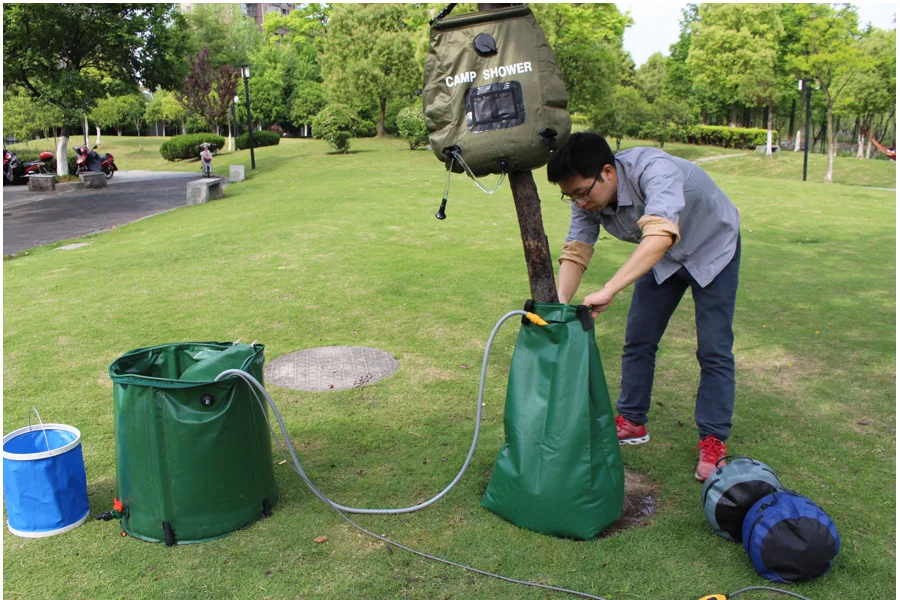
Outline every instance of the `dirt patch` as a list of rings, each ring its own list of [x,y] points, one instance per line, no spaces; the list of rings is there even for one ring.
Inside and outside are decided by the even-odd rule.
[[[625,495],[622,516],[601,532],[599,538],[608,537],[622,531],[635,527],[641,527],[649,525],[652,517],[658,509],[659,503],[657,496],[658,487],[643,476],[625,469]]]

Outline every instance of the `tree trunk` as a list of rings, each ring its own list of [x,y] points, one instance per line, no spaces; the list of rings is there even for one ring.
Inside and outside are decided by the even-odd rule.
[[[858,142],[857,155],[857,159],[864,159],[864,152],[865,136],[861,127],[857,136]]]
[[[732,116],[731,118],[730,127],[737,127],[737,102],[733,102],[732,109]]]
[[[558,298],[548,241],[544,231],[539,197],[532,173],[528,171],[514,171],[508,174],[520,228],[532,299],[539,302],[558,303]],[[480,11],[509,6],[513,4],[478,3],[476,8]]]
[[[181,119],[181,124],[182,134],[184,135],[186,134],[185,119],[183,116]]]
[[[57,176],[65,176],[69,175],[67,157],[67,148],[69,136],[69,125],[64,125],[60,132],[56,147]]]
[[[701,124],[703,125],[707,125],[708,114],[706,108],[703,108],[701,112]]]
[[[834,156],[834,147],[833,118],[831,106],[827,106],[827,121],[826,140],[827,162],[825,177],[824,181],[827,183],[832,183]]]
[[[89,130],[90,132],[88,121],[87,114],[83,114],[83,130],[84,144],[87,145],[89,144]]]
[[[379,138],[383,138],[385,133],[385,126],[386,103],[387,101],[385,97],[380,100],[380,113],[379,120],[376,137]]]
[[[143,150],[142,146],[142,142],[140,132],[140,125],[141,125],[140,121],[136,121],[136,126],[137,134],[139,142],[139,151],[142,152]]]
[[[122,137],[122,130],[120,127],[116,127],[117,135],[118,137]]]
[[[228,150],[229,152],[233,152],[233,145],[232,128],[232,124],[230,120],[229,119],[228,126]]]
[[[96,136],[96,144],[94,145],[100,146],[101,144],[101,130],[99,126],[95,122]]]
[[[767,107],[767,142],[766,155],[770,157],[773,155],[772,149],[773,129],[773,101],[769,99]]]
[[[794,126],[795,122],[796,104],[796,98],[792,99],[792,103],[790,117],[789,121],[788,132],[793,135],[794,131],[795,131]]]
[[[521,234],[530,286],[531,296],[535,301],[557,303],[558,299],[548,240],[544,231],[539,197],[531,171],[512,171],[509,176]]]

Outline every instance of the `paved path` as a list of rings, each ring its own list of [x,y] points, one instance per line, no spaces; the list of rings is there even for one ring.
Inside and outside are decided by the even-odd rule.
[[[3,187],[3,253],[13,255],[32,247],[86,235],[122,225],[185,205],[187,182],[201,178],[198,173],[135,171],[118,171],[104,189],[77,189],[77,185],[58,184],[56,192],[30,192],[25,185]]]

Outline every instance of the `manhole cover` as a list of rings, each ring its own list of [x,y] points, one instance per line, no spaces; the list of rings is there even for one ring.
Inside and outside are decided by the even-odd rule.
[[[286,388],[313,392],[345,389],[368,385],[392,375],[398,370],[400,364],[391,353],[375,348],[352,346],[329,346],[298,351],[277,358],[265,367],[265,382]]]

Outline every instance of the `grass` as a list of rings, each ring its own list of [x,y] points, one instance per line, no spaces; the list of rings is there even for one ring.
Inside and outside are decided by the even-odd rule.
[[[108,509],[117,490],[109,363],[131,349],[162,343],[215,339],[263,342],[269,360],[299,349],[333,345],[365,345],[393,352],[402,364],[395,376],[371,386],[327,393],[305,393],[270,386],[306,469],[324,492],[345,505],[405,506],[431,497],[453,478],[470,444],[482,351],[497,318],[521,306],[530,292],[512,198],[507,188],[489,197],[461,176],[454,176],[445,222],[434,219],[445,183],[443,165],[428,151],[409,152],[398,140],[355,140],[349,155],[331,155],[320,141],[292,140],[256,152],[258,169],[243,183],[229,186],[225,200],[179,209],[86,238],[90,246],[62,253],[45,246],[4,263],[4,432],[23,426],[32,405],[49,421],[71,424],[81,429],[92,514]],[[842,537],[841,553],[829,575],[789,588],[812,599],[894,597],[896,548],[895,195],[861,186],[890,181],[882,161],[863,161],[850,186],[748,176],[742,168],[753,156],[703,163],[742,211],[743,261],[735,323],[738,393],[730,451],[759,458],[772,466],[784,484],[810,496],[834,518]],[[421,512],[393,517],[359,516],[359,524],[423,551],[508,576],[582,590],[614,600],[687,599],[769,583],[756,575],[742,547],[714,535],[704,517],[693,472],[696,459],[692,406],[697,380],[692,302],[685,297],[660,347],[651,423],[652,443],[623,449],[624,464],[658,487],[660,509],[649,525],[588,543],[556,539],[516,528],[478,506],[503,436],[503,397],[517,326],[508,322],[495,339],[487,381],[481,442],[466,477],[445,499]],[[274,516],[220,541],[171,548],[120,536],[115,524],[93,521],[58,537],[30,540],[3,533],[4,598],[414,598],[505,599],[562,597],[476,575],[394,551],[350,528],[283,466],[275,468],[282,496]],[[626,290],[597,322],[596,335],[613,398],[618,387],[623,330],[630,292]],[[601,241],[581,291],[599,288],[634,247],[608,238]],[[567,211],[559,201],[545,200],[542,217],[555,259],[567,230]],[[541,169],[534,173],[541,197],[553,199],[555,192]],[[246,151],[216,159],[217,172],[231,161],[249,164]],[[835,176],[850,166],[838,158]],[[753,598],[783,598],[755,591]]]

